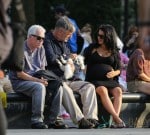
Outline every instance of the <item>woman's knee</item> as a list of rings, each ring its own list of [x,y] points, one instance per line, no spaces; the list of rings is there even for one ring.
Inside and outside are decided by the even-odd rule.
[[[96,90],[97,94],[101,96],[106,95],[108,95],[108,89],[107,88],[103,86],[100,86],[96,88]]]
[[[117,87],[112,90],[112,95],[115,97],[121,97],[122,95],[122,89],[119,87]]]

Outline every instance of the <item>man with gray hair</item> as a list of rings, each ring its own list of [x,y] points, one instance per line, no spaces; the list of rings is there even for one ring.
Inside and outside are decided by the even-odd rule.
[[[27,39],[24,43],[24,57],[22,60],[22,69],[21,71],[15,70],[17,71],[11,70],[9,74],[9,75],[13,88],[15,92],[22,93],[30,97],[32,97],[32,111],[31,124],[31,128],[36,129],[44,129],[48,128],[46,124],[43,121],[44,117],[43,115],[45,103],[45,98],[48,93],[48,109],[49,108],[50,108],[48,113],[49,115],[49,119],[55,121],[60,109],[59,104],[58,105],[61,95],[60,97],[61,93],[60,81],[56,79],[52,81],[50,79],[50,75],[51,73],[44,69],[47,64],[44,47],[43,48],[43,43],[45,35],[45,30],[42,26],[38,25],[32,25],[28,30]],[[58,84],[57,87],[56,87],[52,84]],[[49,96],[50,94],[51,96],[50,98]]]
[[[82,81],[73,81],[69,82],[69,81],[64,79],[64,72],[60,67],[57,60],[62,58],[62,56],[65,60],[69,59],[71,54],[69,49],[67,45],[68,45],[68,40],[72,35],[75,29],[71,22],[69,21],[67,17],[62,17],[56,22],[54,30],[52,32],[48,32],[45,39],[44,44],[46,55],[48,66],[47,65],[48,70],[52,71],[63,80],[62,85],[63,83],[63,90],[62,103],[65,108],[70,115],[74,123],[77,124],[80,129],[85,129],[94,128],[98,126],[97,109],[97,102],[95,90],[94,86],[91,83]],[[73,91],[75,91],[81,95],[81,99],[83,106],[83,114],[79,107],[74,96]],[[68,63],[71,64],[72,70],[74,70],[74,66],[72,63]]]

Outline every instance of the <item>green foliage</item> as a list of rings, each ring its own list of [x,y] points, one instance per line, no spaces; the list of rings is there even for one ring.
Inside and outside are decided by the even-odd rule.
[[[75,19],[79,27],[81,28],[84,24],[89,23],[93,26],[93,31],[95,31],[99,25],[105,23],[113,25],[116,29],[118,33],[120,33],[121,21],[121,4],[120,0],[60,0],[52,0],[54,1],[48,0],[35,0],[36,21],[48,29],[49,28],[50,29],[54,27],[55,21],[53,12],[51,9],[55,6],[61,3],[62,5],[62,2],[70,13],[70,17]]]

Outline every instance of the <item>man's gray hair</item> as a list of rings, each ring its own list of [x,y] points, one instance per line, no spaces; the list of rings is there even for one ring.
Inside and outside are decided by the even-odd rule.
[[[55,28],[57,29],[58,28],[62,28],[68,31],[73,32],[75,31],[75,28],[73,24],[72,24],[67,16],[62,16],[64,17],[59,18],[56,23]]]
[[[44,27],[40,25],[33,25],[31,26],[30,26],[28,30],[27,37],[28,37],[33,34],[33,35],[37,35],[36,34],[38,30],[43,31],[44,34],[46,31]]]

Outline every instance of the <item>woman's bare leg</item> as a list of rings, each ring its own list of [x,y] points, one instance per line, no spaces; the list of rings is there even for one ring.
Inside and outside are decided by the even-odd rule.
[[[112,115],[115,122],[117,123],[121,123],[122,121],[119,117],[115,110],[115,109],[110,98],[108,93],[108,89],[106,87],[102,86],[98,87],[97,86],[96,91],[97,93],[100,97],[103,105],[106,110]]]
[[[116,112],[119,117],[121,109],[122,101],[122,89],[119,87],[117,87],[115,88],[110,91],[113,97],[114,97],[113,101],[113,105]]]

